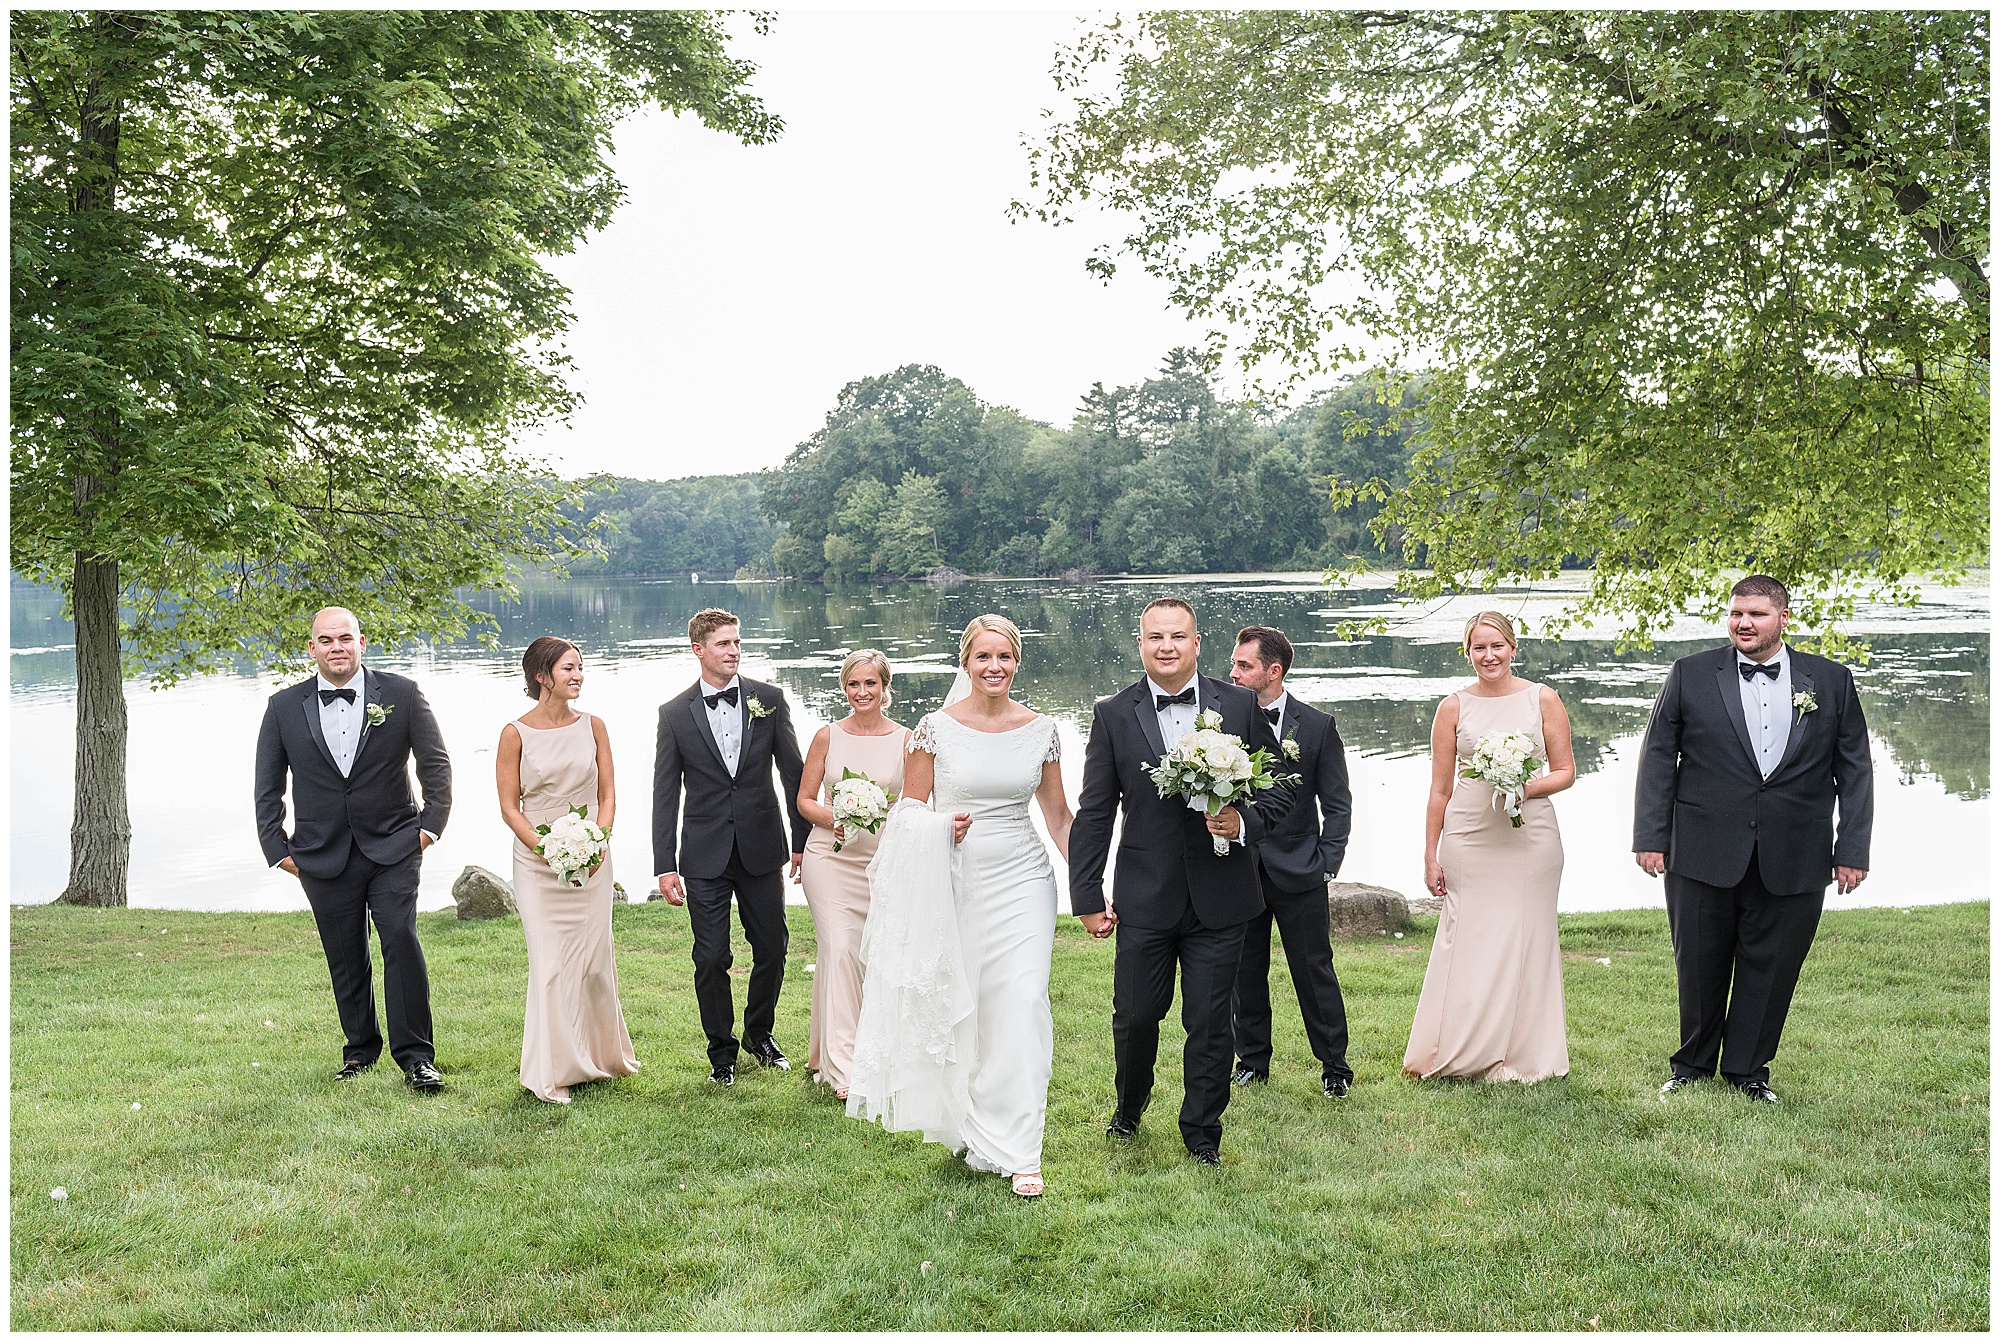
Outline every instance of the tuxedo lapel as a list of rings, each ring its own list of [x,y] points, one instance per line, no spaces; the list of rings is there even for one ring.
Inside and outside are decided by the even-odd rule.
[[[1161,734],[1157,714],[1152,703],[1149,683],[1142,680],[1134,689],[1131,701],[1144,737],[1152,751],[1151,760],[1156,761],[1166,754],[1166,747]]]
[[[688,709],[701,738],[707,745],[717,765],[726,775],[728,770],[709,722],[700,683],[689,691]]]
[[[325,739],[319,713],[319,702],[317,693],[318,681],[316,677],[307,681],[302,689],[301,703],[311,738],[329,767],[338,773],[338,766]]]
[[[362,708],[362,720],[353,760],[350,765],[350,775],[358,764],[372,732],[372,724],[367,710],[370,705],[379,705],[383,703],[381,678],[377,675],[371,675],[363,669],[358,673],[363,683]]]
[[[1749,734],[1742,703],[1740,680],[1733,648],[1726,650],[1730,655],[1716,668],[1714,677],[1722,708],[1753,769],[1761,776],[1761,766]]]
[[[1786,708],[1792,715],[1785,754],[1777,768],[1773,770],[1773,776],[1791,764],[1801,750],[1810,715],[1801,714],[1789,703]],[[1794,652],[1790,658],[1792,687],[1795,695],[1802,692],[1815,692],[1815,683]]]

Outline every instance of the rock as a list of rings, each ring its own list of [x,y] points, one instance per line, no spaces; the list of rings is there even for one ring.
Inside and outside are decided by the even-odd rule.
[[[613,889],[613,902],[629,902],[629,895],[622,883],[614,880]]]
[[[1361,883],[1333,881],[1328,886],[1330,929],[1334,938],[1371,938],[1405,929],[1410,923],[1409,903],[1403,895],[1387,888]]]
[[[664,901],[665,897],[656,884],[650,887],[646,896],[646,902]]]
[[[454,883],[452,893],[459,919],[484,919],[517,915],[518,909],[509,883],[494,873],[476,865],[467,865]]]

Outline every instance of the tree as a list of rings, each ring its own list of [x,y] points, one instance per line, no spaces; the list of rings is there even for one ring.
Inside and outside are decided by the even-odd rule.
[[[1609,615],[1638,643],[1688,605],[1719,612],[1730,570],[1755,567],[1805,587],[1804,622],[1828,634],[1862,594],[1914,599],[1914,578],[1982,562],[1987,551],[1989,18],[1984,11],[1158,12],[1101,25],[1057,59],[1056,75],[1079,99],[1034,152],[1037,201],[1016,209],[1059,223],[1074,203],[1094,196],[1136,216],[1131,234],[1087,263],[1108,279],[1122,251],[1173,283],[1180,304],[1217,324],[1211,355],[1240,327],[1244,363],[1282,354],[1304,374],[1357,357],[1355,334],[1389,344],[1405,368],[1430,364],[1429,401],[1407,483],[1353,481],[1339,502],[1383,502],[1370,526],[1431,571],[1403,575],[1411,596],[1545,576],[1576,556],[1593,562],[1593,586],[1568,616]],[[1108,96],[1093,91],[1100,68],[1116,77]]]
[[[165,684],[233,654],[297,663],[307,613],[331,601],[354,608],[376,640],[461,633],[481,620],[456,590],[505,586],[508,559],[558,560],[578,547],[557,506],[571,495],[508,449],[518,431],[570,408],[560,347],[568,295],[540,264],[607,222],[622,193],[607,161],[615,121],[647,103],[686,112],[752,143],[773,138],[780,124],[742,90],[751,67],[728,57],[717,18],[691,12],[33,11],[12,16],[12,551],[17,568],[62,587],[77,629],[78,748],[69,903],[124,904],[129,838],[125,801],[125,664]]]

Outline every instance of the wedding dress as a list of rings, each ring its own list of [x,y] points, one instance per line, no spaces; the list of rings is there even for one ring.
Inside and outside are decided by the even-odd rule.
[[[1053,1023],[1048,994],[1057,894],[1049,853],[1027,814],[1045,763],[1060,757],[1055,724],[1044,716],[1006,733],[979,732],[940,712],[922,718],[907,747],[931,752],[936,762],[932,802],[900,801],[892,811],[870,870],[870,907],[861,945],[864,979],[846,1112],[894,1131],[917,1131],[957,1152],[975,1169],[1007,1174],[1039,1171],[1053,1048]],[[958,812],[974,816],[964,842],[951,844],[951,817]]]

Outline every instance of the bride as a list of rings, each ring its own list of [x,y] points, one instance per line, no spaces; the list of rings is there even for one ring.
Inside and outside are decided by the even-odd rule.
[[[959,676],[943,710],[924,717],[909,740],[902,795],[885,826],[870,873],[871,901],[860,949],[865,973],[846,1113],[961,1150],[972,1169],[1012,1175],[1013,1192],[1028,1198],[1042,1194],[1041,1151],[1053,1051],[1053,1026],[1048,994],[1057,895],[1051,862],[1027,815],[1030,797],[1039,802],[1053,842],[1066,861],[1072,815],[1064,794],[1055,723],[1008,697],[1021,660],[1021,634],[1008,619],[987,613],[970,621],[961,638]]]

